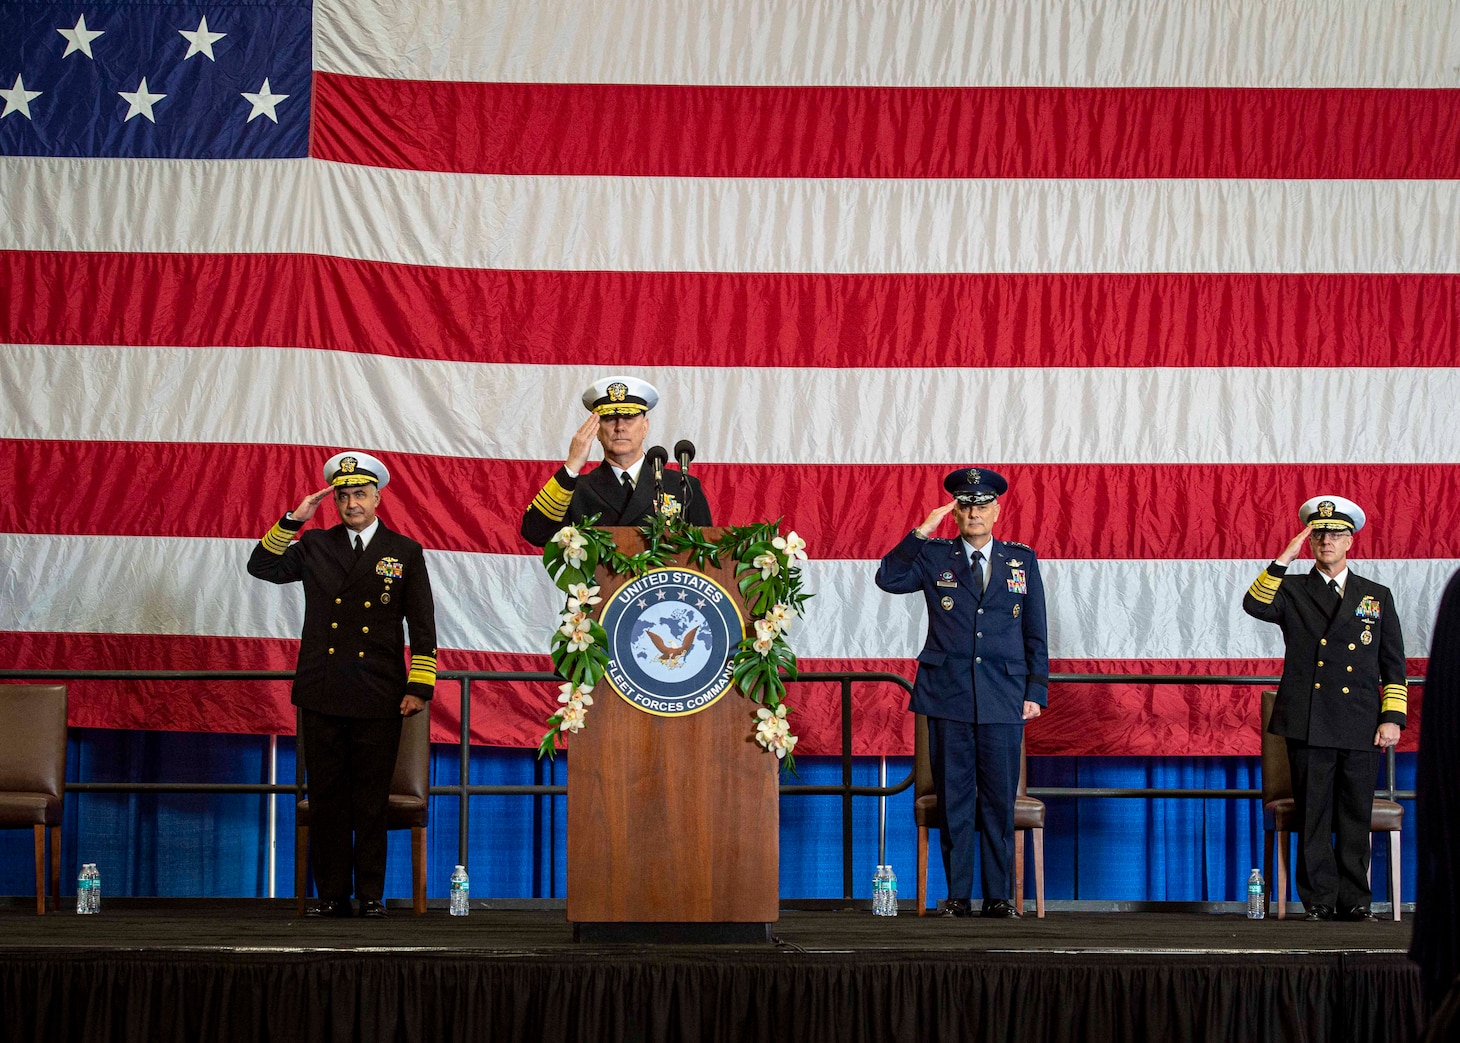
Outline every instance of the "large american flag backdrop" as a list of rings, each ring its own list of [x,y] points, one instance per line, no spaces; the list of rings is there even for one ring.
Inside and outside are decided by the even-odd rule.
[[[254,540],[319,480],[319,464],[341,447],[377,452],[395,469],[383,516],[429,548],[445,668],[541,668],[558,600],[517,530],[521,511],[566,452],[584,385],[613,370],[639,373],[662,388],[652,440],[695,439],[718,522],[783,518],[810,541],[811,614],[792,636],[806,668],[890,668],[910,675],[924,627],[920,599],[883,596],[872,584],[876,560],[940,501],[939,479],[956,464],[991,465],[1012,480],[998,535],[1035,546],[1044,565],[1056,672],[1276,673],[1281,635],[1241,615],[1242,590],[1296,530],[1295,505],[1319,491],[1348,494],[1371,512],[1354,568],[1395,588],[1413,670],[1422,671],[1438,594],[1460,555],[1460,12],[1451,1],[1281,0],[966,3],[799,0],[351,0],[60,5],[9,1],[0,6],[0,663],[10,668],[292,668],[301,596],[249,580],[242,568]],[[1216,754],[1257,751],[1256,688],[1059,685],[1030,733],[1031,753]],[[293,731],[286,686],[74,684],[75,725],[280,733]],[[478,685],[472,727],[479,742],[526,746],[540,734],[553,688]],[[911,735],[902,692],[871,686],[857,693],[856,752],[906,753]],[[796,690],[801,752],[839,748],[835,691]],[[437,737],[457,729],[453,691],[440,689]]]

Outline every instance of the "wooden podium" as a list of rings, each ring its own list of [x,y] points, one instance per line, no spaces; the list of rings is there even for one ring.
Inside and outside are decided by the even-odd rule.
[[[733,687],[705,709],[683,716],[658,716],[632,705],[604,677],[594,692],[586,727],[570,739],[568,759],[567,914],[577,940],[695,942],[767,940],[770,924],[778,919],[778,759],[753,741],[756,705]],[[719,569],[702,572],[732,595],[748,630],[753,629],[735,583],[731,561]],[[620,550],[630,555],[644,549],[643,537],[635,528],[610,528]],[[604,604],[629,580],[600,566],[596,577]],[[697,572],[680,556],[667,564]]]

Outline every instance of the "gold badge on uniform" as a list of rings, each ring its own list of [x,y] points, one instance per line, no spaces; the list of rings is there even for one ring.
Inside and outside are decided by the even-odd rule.
[[[944,610],[951,610],[954,606],[954,599],[950,596],[944,596],[941,600],[941,605]]]
[[[624,402],[626,398],[628,389],[627,385],[621,382],[614,382],[609,385],[607,389],[608,397],[611,402]]]
[[[347,456],[340,461],[340,473],[349,474],[354,472],[357,466],[358,462],[355,457]]]
[[[380,594],[380,600],[382,604],[388,604],[390,600],[391,596],[388,591]]]
[[[1021,609],[1021,605],[1017,602],[1012,609],[1012,615],[1014,618],[1018,618],[1020,614]]]
[[[1372,641],[1372,632],[1366,629],[1360,636],[1360,641],[1365,645],[1369,645]]]
[[[1326,519],[1333,517],[1335,512],[1335,505],[1332,501],[1324,500],[1319,503],[1318,508],[1319,516]]]

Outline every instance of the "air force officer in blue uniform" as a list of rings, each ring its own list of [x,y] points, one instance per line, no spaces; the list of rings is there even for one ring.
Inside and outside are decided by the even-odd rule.
[[[984,468],[960,468],[943,481],[953,500],[937,508],[882,560],[875,579],[879,588],[895,594],[922,592],[927,602],[928,626],[909,709],[927,717],[932,775],[945,822],[939,836],[950,895],[944,915],[970,916],[975,832],[979,832],[984,917],[1017,916],[1012,902],[1013,824],[1024,722],[1038,716],[1047,704],[1048,662],[1044,592],[1035,553],[1025,545],[991,538],[1007,483],[1001,475]],[[952,540],[932,538],[932,533],[951,512],[960,536]]]

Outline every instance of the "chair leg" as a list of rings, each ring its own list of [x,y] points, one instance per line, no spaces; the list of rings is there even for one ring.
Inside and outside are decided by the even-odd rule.
[[[1032,838],[1034,854],[1035,894],[1036,904],[1036,918],[1044,918],[1045,914],[1044,842],[1044,829],[1040,827],[1032,830]]]
[[[928,828],[920,825],[917,832],[916,898],[917,904],[917,915],[921,917],[926,916],[927,910],[926,896],[927,888],[928,840]]]
[[[306,889],[307,885],[306,877],[309,848],[309,831],[307,825],[296,825],[295,872],[296,908],[298,916],[302,917],[305,912]]]
[[[52,826],[50,830],[50,867],[51,909],[59,912],[60,904],[61,833],[60,826]]]
[[[427,876],[426,853],[426,827],[417,826],[411,828],[412,842],[413,911],[416,916],[424,915],[426,909],[426,882]]]
[[[1024,910],[1024,899],[1023,895],[1025,872],[1025,830],[1015,830],[1014,835],[1014,874],[1013,887],[1015,910],[1022,917]]]
[[[36,894],[36,909],[37,915],[44,915],[46,904],[45,886],[46,882],[45,861],[45,838],[46,826],[36,824],[33,828],[34,842],[34,859]]]
[[[1273,859],[1274,837],[1273,832],[1269,830],[1264,830],[1263,859],[1263,872],[1266,885],[1270,890],[1275,889],[1275,880],[1273,874]],[[1264,894],[1264,903],[1270,903],[1270,894]]]
[[[1401,834],[1398,830],[1389,832],[1389,864],[1390,876],[1389,883],[1392,908],[1392,920],[1401,921]]]
[[[1286,918],[1286,909],[1289,886],[1288,881],[1289,849],[1289,833],[1285,831],[1275,831],[1276,860],[1277,904],[1277,919],[1282,920]]]

